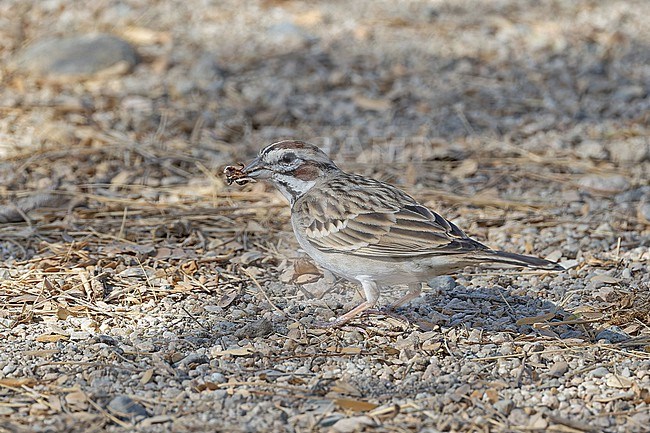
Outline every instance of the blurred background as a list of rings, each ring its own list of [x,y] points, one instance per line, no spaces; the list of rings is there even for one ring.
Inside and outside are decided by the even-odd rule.
[[[291,355],[366,343],[372,352],[389,345],[400,349],[383,353],[379,370],[355,370],[346,356],[309,361],[304,377],[286,379],[306,396],[328,391],[401,404],[421,391],[425,408],[451,408],[445,413],[396,420],[427,422],[443,431],[469,431],[494,416],[497,424],[541,431],[558,419],[543,418],[538,396],[566,419],[579,420],[572,431],[646,431],[649,380],[647,363],[650,285],[650,1],[642,0],[239,1],[179,0],[1,0],[0,11],[0,330],[9,336],[0,343],[0,368],[13,388],[0,388],[8,405],[0,407],[1,416],[25,415],[20,423],[55,423],[59,429],[120,424],[97,409],[119,401],[120,394],[140,397],[137,416],[193,413],[174,425],[201,432],[208,418],[222,413],[220,388],[227,379],[269,381],[254,374],[269,363],[292,374],[299,364]],[[505,273],[449,281],[418,308],[419,319],[445,341],[428,344],[441,368],[411,351],[406,337],[344,333],[321,338],[295,327],[349,308],[355,288],[331,293],[333,279],[301,261],[288,220],[290,211],[281,196],[264,184],[226,186],[221,175],[225,165],[249,161],[262,146],[283,138],[304,139],[323,147],[342,168],[394,183],[492,247],[540,256],[562,263],[569,271],[547,278]],[[326,410],[313,412],[312,400],[276,397],[271,393],[234,395],[255,407],[222,410],[231,425],[252,430],[291,418],[293,425],[314,426]],[[539,357],[511,382],[479,401],[504,401],[498,416],[466,396],[485,373],[495,383],[524,367],[498,353],[506,340],[515,352],[528,343],[544,354],[558,337],[583,344],[589,355],[563,358]],[[583,380],[582,361],[591,357],[626,366],[626,388],[619,377],[598,393],[611,374],[590,389],[561,376],[569,369]],[[352,379],[331,389],[323,371],[353,371]],[[487,369],[465,361],[462,352],[499,359]],[[616,356],[589,343],[604,340],[621,342]],[[14,387],[35,386],[48,395],[35,400]],[[632,421],[629,404],[646,409],[644,417]],[[537,388],[539,377],[553,377],[557,384]],[[570,387],[564,408],[554,394]],[[35,362],[61,360],[61,364],[33,369]],[[437,349],[450,343],[461,358]],[[249,345],[265,356],[246,357]],[[473,375],[469,379],[453,369],[460,366]],[[557,322],[533,329],[536,320]],[[223,418],[210,418],[213,426],[223,425]],[[487,334],[495,345],[482,346]]]
[[[298,137],[311,140],[335,152],[360,153],[386,149],[381,158],[410,160],[410,151],[420,159],[457,158],[475,147],[492,146],[507,153],[511,144],[522,150],[556,153],[582,159],[640,161],[644,152],[629,149],[647,146],[650,29],[644,23],[647,1],[376,1],[342,2],[256,1],[98,1],[91,4],[61,0],[27,2],[7,0],[0,5],[0,58],[3,64],[0,97],[0,152],[4,157],[54,146],[60,148],[101,145],[100,133],[131,141],[138,146],[156,145],[213,163],[250,156],[252,150],[281,137]],[[89,41],[87,35],[101,33],[100,40]],[[378,157],[365,154],[358,163]]]

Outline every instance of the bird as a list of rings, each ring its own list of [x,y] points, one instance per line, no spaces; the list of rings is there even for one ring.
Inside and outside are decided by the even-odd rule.
[[[235,180],[240,185],[249,181],[263,180],[271,183],[288,200],[291,211],[291,225],[299,245],[318,265],[347,280],[359,283],[366,298],[356,307],[327,323],[327,327],[338,327],[377,305],[382,288],[394,286],[408,286],[406,294],[388,307],[392,310],[404,305],[420,295],[423,283],[436,276],[452,274],[468,266],[481,265],[504,265],[558,272],[565,269],[558,264],[541,258],[495,250],[473,239],[449,220],[418,202],[411,196],[393,185],[367,177],[342,171],[318,146],[299,140],[283,140],[266,145],[251,162],[240,169],[226,168],[228,184]]]

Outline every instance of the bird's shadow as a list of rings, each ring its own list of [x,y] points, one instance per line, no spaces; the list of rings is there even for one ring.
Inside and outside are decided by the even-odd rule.
[[[497,285],[490,286],[468,287],[454,283],[452,287],[438,288],[427,291],[410,303],[395,310],[380,308],[353,320],[348,326],[368,328],[374,326],[401,326],[422,331],[456,328],[475,329],[488,333],[504,332],[520,336],[540,336],[561,339],[576,339],[594,342],[598,331],[586,320],[582,320],[573,313],[546,299],[527,295],[514,294],[516,287],[505,288]]]

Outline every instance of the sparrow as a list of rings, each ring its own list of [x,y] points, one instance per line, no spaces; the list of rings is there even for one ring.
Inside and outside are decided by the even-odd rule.
[[[366,300],[328,324],[339,327],[366,310],[376,307],[381,289],[388,286],[408,286],[408,292],[389,307],[398,308],[420,295],[422,284],[433,277],[457,272],[468,266],[481,265],[505,265],[560,272],[564,268],[558,264],[544,259],[492,249],[470,237],[454,224],[437,213],[419,203],[411,196],[394,186],[374,179],[342,171],[324,152],[314,145],[299,140],[285,140],[270,144],[262,149],[254,160],[242,168],[227,167],[225,171],[229,184],[234,181],[240,185],[249,181],[266,180],[276,187],[290,204],[292,228],[300,247],[320,266],[343,278],[361,284]]]

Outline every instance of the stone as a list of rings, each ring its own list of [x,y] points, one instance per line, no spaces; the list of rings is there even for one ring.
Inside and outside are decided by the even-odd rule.
[[[638,204],[637,214],[638,218],[642,221],[647,224],[650,224],[650,202],[646,203],[647,202],[642,202]]]
[[[596,341],[602,340],[606,340],[612,343],[617,343],[628,340],[630,337],[622,329],[617,326],[611,326],[599,332],[596,336]]]
[[[502,414],[507,416],[511,411],[513,409],[514,405],[513,401],[508,399],[504,399],[506,400],[500,400],[495,403],[494,404],[494,409],[495,409]]]
[[[35,74],[57,78],[87,78],[102,72],[113,71],[117,73],[130,71],[140,60],[135,49],[127,42],[115,36],[104,34],[92,34],[90,35],[79,35],[62,38],[49,38],[38,41],[27,47],[19,53],[15,62],[18,69]]]
[[[113,398],[109,403],[107,408],[112,413],[119,418],[124,419],[144,418],[150,416],[143,406],[136,402],[128,396],[121,395]]]
[[[611,160],[617,163],[638,163],[650,159],[650,138],[643,136],[636,136],[622,140],[606,142],[605,147],[609,154]]]
[[[605,367],[601,366],[596,368],[589,373],[590,376],[597,378],[602,378],[606,376],[610,373],[609,370]]]
[[[188,367],[192,367],[197,365],[209,363],[209,358],[205,355],[193,353],[178,361],[175,365],[177,367],[187,369]]]
[[[189,73],[189,77],[192,81],[199,89],[211,91],[215,91],[219,90],[223,87],[224,79],[226,75],[224,68],[218,63],[216,55],[211,53],[203,53],[194,63]]]
[[[270,334],[274,331],[273,324],[268,320],[263,318],[247,324],[243,327],[235,332],[235,336],[239,338],[251,338],[262,337]]]
[[[431,288],[443,291],[450,291],[454,289],[457,285],[456,281],[450,276],[439,276],[431,279],[427,283]]]
[[[350,433],[363,430],[367,427],[375,426],[373,419],[367,416],[357,416],[353,417],[345,418],[339,420],[332,425],[332,430],[339,433]]]
[[[599,160],[607,158],[607,154],[604,147],[602,143],[592,140],[585,140],[575,146],[575,153],[579,158],[584,159],[595,159]]]
[[[597,175],[588,175],[581,178],[578,183],[582,190],[583,189],[603,193],[615,193],[624,191],[630,186],[628,181],[623,175],[611,175],[607,176],[603,175]]]
[[[317,39],[312,35],[311,35],[301,27],[289,21],[285,21],[272,26],[267,31],[267,39],[276,45],[288,49],[295,49],[304,47],[315,41]]]
[[[563,361],[558,361],[553,364],[549,370],[549,375],[553,377],[558,377],[558,378],[564,375],[568,370],[569,366],[567,362]]]
[[[633,100],[638,98],[642,98],[646,96],[647,92],[645,87],[640,85],[628,85],[619,87],[613,96],[613,99],[624,102],[629,102]]]

